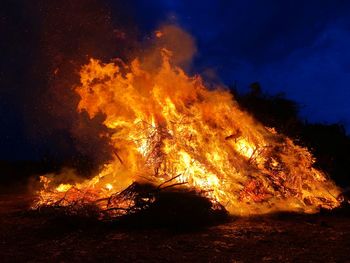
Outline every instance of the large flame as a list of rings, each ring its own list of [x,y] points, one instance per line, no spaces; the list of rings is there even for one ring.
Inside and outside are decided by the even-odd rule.
[[[240,108],[229,92],[223,89],[210,90],[204,86],[202,79],[198,76],[190,77],[180,68],[171,64],[171,54],[168,50],[162,49],[162,61],[158,67],[148,70],[137,58],[128,65],[118,62],[106,64],[94,59],[82,68],[80,74],[81,84],[75,89],[81,98],[78,107],[78,111],[86,111],[92,119],[98,112],[105,115],[104,125],[112,131],[109,139],[114,151],[114,159],[104,165],[102,170],[93,178],[80,183],[70,184],[55,184],[54,180],[47,177],[42,177],[44,184],[37,205],[52,204],[64,196],[66,205],[78,199],[96,201],[122,191],[135,181],[147,180],[159,185],[172,179],[183,187],[188,187],[200,190],[215,203],[219,201],[231,214],[242,215],[260,214],[276,211],[295,211],[309,213],[317,212],[320,207],[330,209],[338,206],[339,189],[319,170],[313,168],[314,159],[307,149],[294,144],[292,140],[260,124]]]

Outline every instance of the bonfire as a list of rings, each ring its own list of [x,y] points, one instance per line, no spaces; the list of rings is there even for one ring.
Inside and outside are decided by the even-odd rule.
[[[148,208],[156,199],[158,193],[170,188],[194,192],[210,200],[212,207],[223,208],[233,215],[247,216],[282,211],[314,213],[322,209],[332,209],[340,205],[340,189],[321,171],[313,167],[315,159],[307,149],[297,145],[289,138],[276,132],[273,127],[266,127],[259,123],[239,106],[230,92],[223,87],[208,89],[199,75],[188,76],[183,69],[172,63],[172,51],[163,48],[158,50],[162,61],[150,70],[142,58],[136,58],[129,64],[116,60],[108,64],[92,58],[89,63],[83,66],[80,72],[80,84],[75,89],[80,98],[77,110],[81,112],[87,112],[91,119],[98,114],[105,116],[103,124],[111,131],[105,135],[113,149],[113,159],[103,165],[98,173],[93,178],[67,183],[59,183],[58,176],[41,176],[42,187],[33,207],[53,206],[74,208],[94,205],[102,216],[118,217]]]

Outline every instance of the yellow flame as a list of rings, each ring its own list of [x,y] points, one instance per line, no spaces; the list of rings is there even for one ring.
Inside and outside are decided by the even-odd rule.
[[[105,165],[96,177],[79,184],[74,184],[75,189],[94,192],[94,198],[98,199],[122,190],[142,177],[159,184],[174,177],[174,182],[185,183],[182,187],[194,188],[206,192],[209,198],[224,205],[231,214],[248,215],[265,213],[282,210],[289,211],[316,212],[320,207],[333,208],[339,205],[337,198],[341,191],[322,172],[312,167],[314,159],[308,150],[294,144],[292,140],[279,134],[272,128],[267,128],[258,123],[245,112],[241,110],[229,92],[221,89],[207,90],[199,76],[190,77],[181,69],[171,64],[170,53],[162,50],[163,59],[161,65],[150,70],[136,59],[122,69],[114,63],[104,64],[94,58],[80,71],[81,83],[75,90],[81,98],[78,107],[78,111],[86,111],[92,119],[99,111],[105,115],[104,125],[113,131],[109,141],[114,148],[115,158]],[[50,179],[43,179],[45,189],[40,192],[40,203],[47,203],[51,200],[60,197],[51,192]],[[69,190],[72,186],[68,184],[61,184],[55,190],[60,193]],[[77,193],[72,198],[84,198]]]
[[[69,190],[72,186],[73,185],[67,184],[61,184],[55,189],[59,192],[65,192]]]

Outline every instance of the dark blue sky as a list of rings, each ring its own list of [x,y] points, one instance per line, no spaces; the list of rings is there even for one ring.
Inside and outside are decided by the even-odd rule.
[[[138,1],[133,1],[136,11],[137,24],[146,32],[150,31],[163,22],[175,22],[188,31],[195,37],[199,51],[195,60],[195,70],[201,72],[208,68],[214,69],[224,83],[230,85],[236,80],[241,91],[246,89],[250,83],[257,81],[261,83],[263,90],[273,94],[281,92],[285,93],[287,97],[301,104],[301,115],[311,121],[331,123],[336,122],[342,122],[350,131],[350,1],[310,1],[250,0],[245,1],[213,0],[189,1],[181,0],[146,0]]]

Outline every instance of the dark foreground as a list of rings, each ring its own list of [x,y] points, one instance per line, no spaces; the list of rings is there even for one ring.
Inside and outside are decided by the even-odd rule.
[[[193,230],[145,228],[124,228],[93,222],[82,222],[35,213],[25,212],[31,200],[31,196],[16,194],[2,194],[0,198],[0,262],[158,262],[309,262],[350,262],[350,216],[344,213],[315,215],[311,216],[297,215],[278,215],[255,218],[233,219],[226,223],[214,226]]]

